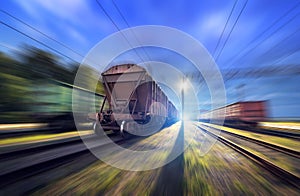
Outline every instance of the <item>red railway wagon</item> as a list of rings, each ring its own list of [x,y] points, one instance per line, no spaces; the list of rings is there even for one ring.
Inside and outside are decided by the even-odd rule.
[[[106,95],[103,103],[97,116],[94,128],[97,134],[100,125],[104,131],[114,130],[112,131],[120,131],[122,135],[133,124],[137,123],[142,124],[146,124],[150,122],[160,124],[174,122],[177,120],[178,114],[176,107],[172,103],[158,85],[147,72],[145,69],[134,64],[123,64],[114,66],[102,73],[102,80]]]
[[[245,101],[243,102],[238,102],[207,112],[200,114],[200,119],[204,120],[208,120],[211,118],[219,119],[218,118],[224,117],[226,121],[247,122],[255,122],[264,121],[267,117],[266,101]]]

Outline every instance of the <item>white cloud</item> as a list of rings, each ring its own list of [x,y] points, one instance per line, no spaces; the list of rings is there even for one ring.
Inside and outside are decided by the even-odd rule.
[[[224,20],[226,19],[225,14],[224,12],[216,12],[211,14],[207,17],[201,18],[198,23],[197,26],[199,26],[200,32],[199,30],[200,35],[203,35],[200,37],[212,37],[212,36],[216,38],[219,37],[222,30],[226,21]]]
[[[28,13],[33,17],[37,18],[36,17],[43,15],[43,10],[50,12],[50,13],[59,18],[63,20],[65,20],[69,22],[76,23],[80,22],[79,18],[78,13],[82,11],[89,11],[89,8],[85,0],[26,0],[28,1],[17,0],[17,3]]]
[[[34,5],[30,3],[27,3],[30,1],[15,0],[16,3],[22,8],[31,16],[38,19],[40,15],[38,11],[38,9],[36,9]]]
[[[19,6],[23,8],[33,19],[42,23],[47,23],[45,24],[54,23],[68,25],[72,25],[78,27],[84,28],[89,30],[93,27],[94,31],[100,30],[100,32],[111,32],[113,26],[108,19],[100,17],[104,17],[98,14],[102,12],[94,11],[91,6],[90,1],[82,0],[29,0],[25,1],[21,0],[15,0]]]
[[[70,36],[75,40],[77,41],[75,42],[80,42],[82,44],[88,44],[88,41],[85,36],[84,36],[76,30],[74,28],[70,27],[66,27],[65,30],[65,34],[66,34]]]

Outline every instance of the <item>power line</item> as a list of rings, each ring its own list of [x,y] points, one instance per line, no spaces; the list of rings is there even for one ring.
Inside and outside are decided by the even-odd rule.
[[[17,29],[6,23],[2,21],[0,21],[0,23],[13,30],[32,40],[38,43],[51,50],[61,55],[62,56],[64,56],[66,58],[71,59],[69,60],[76,62],[77,64],[77,61],[76,61],[72,58],[66,55],[52,47],[40,41],[25,33],[20,31],[20,30]]]
[[[1,9],[0,11],[5,14],[12,18],[28,27],[33,30],[41,34],[49,39],[66,48],[73,52],[81,57],[85,57],[79,53],[63,43],[53,38],[45,33],[30,25],[24,21],[19,18],[18,18],[7,12]]]
[[[246,0],[243,5],[243,6],[238,15],[238,16],[235,21],[227,37],[226,38],[226,39],[219,53],[215,59],[216,62],[222,53],[227,43],[227,42],[229,39],[238,21],[246,6],[248,2],[248,0]],[[217,47],[218,46],[221,39],[223,35],[230,18],[233,12],[238,0],[237,0],[234,5],[228,18],[225,25],[220,38],[219,39],[218,43],[215,49],[214,54],[215,56],[215,52]],[[190,74],[191,78],[198,77],[193,74]],[[198,92],[201,87],[200,85],[198,88]]]
[[[118,31],[122,31],[121,30],[118,26],[110,16],[106,10],[104,8],[101,3],[97,0],[96,1],[98,5],[104,13],[109,19],[117,29]]]
[[[23,20],[11,14],[4,10],[0,9],[0,11],[10,17],[26,26],[42,35],[58,44],[71,51],[81,57],[84,58],[84,55],[81,54],[65,44],[57,40],[45,33],[39,30],[31,25],[27,23]],[[91,62],[97,64],[97,62],[92,61],[94,60],[88,59]]]
[[[222,38],[224,34],[225,30],[226,29],[230,19],[235,8],[238,1],[239,0],[236,0],[232,8],[225,24],[221,34],[219,38],[216,46],[213,52],[213,56],[215,56],[217,48],[218,48]]]
[[[120,16],[121,16],[123,20],[126,24],[128,28],[132,27],[130,26],[128,21],[127,21],[125,17],[122,13],[118,6],[117,5],[114,0],[111,0],[114,6],[118,12]],[[137,41],[139,45],[141,45],[139,40],[136,35],[134,31],[133,32],[131,28],[130,30],[134,36]],[[145,49],[142,47],[143,52],[144,52],[148,59],[149,60],[151,61],[151,59]]]
[[[269,26],[261,33],[249,42],[243,50],[242,50],[236,55],[235,56],[230,62],[238,61],[234,59],[236,59],[239,57],[239,60],[240,59],[247,55],[251,50],[252,52],[252,49],[248,50],[248,52],[241,57],[238,56],[240,56],[248,47],[249,49],[249,46],[264,34],[278,23],[285,17],[288,15],[300,5],[300,2],[298,2],[298,3],[286,12],[280,17]],[[269,37],[267,38],[261,42],[261,43],[265,41],[265,40],[269,38]],[[270,35],[272,36],[275,32],[274,32]],[[259,45],[261,44],[259,44],[255,46],[255,48]]]
[[[214,58],[217,50],[217,49],[219,46],[221,42],[221,38],[222,39],[228,24],[230,19],[237,4],[238,0],[236,0],[234,3],[234,4],[227,19],[221,34],[218,40],[217,45],[216,45],[214,50],[213,52],[213,56]],[[194,78],[194,75],[193,74],[189,74],[190,76],[190,78]],[[203,87],[199,86],[198,86],[198,91]],[[222,50],[224,49],[224,45],[222,49]]]
[[[300,5],[300,2],[298,2],[298,3],[286,12],[280,17],[275,21],[267,28],[261,33],[253,39],[247,44],[247,46],[254,42],[256,40],[260,37],[270,29],[281,20],[288,15],[295,9]]]
[[[276,63],[274,63],[267,66],[258,68],[254,68],[234,69],[225,69],[221,70],[223,77],[223,78],[225,82],[230,80],[242,78],[253,78],[262,77],[279,76],[283,76],[290,75],[288,76],[296,75],[300,75],[299,65],[287,64],[284,66],[272,66]],[[203,76],[199,73],[189,72],[191,73],[187,74],[195,78],[200,78]],[[287,58],[295,53],[300,51],[300,48],[297,48],[294,52],[290,54],[283,58]],[[206,85],[203,79],[202,81],[202,86],[200,86],[200,88]]]
[[[285,56],[271,64],[272,65],[274,65],[285,60],[289,57],[300,51],[300,48],[296,48],[298,49],[292,50],[294,51],[289,54]]]
[[[277,47],[284,42],[289,39],[300,31],[300,28],[296,29],[295,31],[288,35],[284,38],[281,40],[271,48],[258,57],[259,58],[267,55],[270,51],[275,50],[273,49]]]
[[[244,57],[254,50],[263,43],[267,40],[269,39],[276,33],[292,21],[299,15],[300,15],[300,12],[294,16],[285,23],[278,28],[268,37],[262,40],[257,44],[249,50],[247,51],[249,52],[245,53],[241,58],[240,56],[240,59]]]
[[[246,6],[248,2],[248,0],[246,0],[239,14],[232,27],[231,30],[228,35],[223,45],[223,46],[220,51],[216,58],[216,62],[218,60],[224,49],[227,43],[227,42],[229,39],[231,35],[231,34],[233,31],[238,21]]]
[[[128,22],[125,18],[124,16],[118,7],[116,3],[112,0],[111,0],[114,6],[124,21],[129,28],[130,26]]]
[[[114,21],[112,18],[104,8],[101,3],[97,0],[96,1],[98,5],[107,17],[112,23],[115,27],[121,34],[123,37],[127,42],[131,48],[141,60],[142,62],[146,62],[143,59],[138,53],[134,47],[133,49],[133,47],[128,39],[121,30],[118,26]]]

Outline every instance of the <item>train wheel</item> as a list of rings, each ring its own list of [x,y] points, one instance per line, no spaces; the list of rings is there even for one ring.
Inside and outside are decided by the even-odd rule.
[[[103,131],[101,131],[100,126],[101,126],[99,122],[95,122],[93,125],[93,129],[95,134],[98,136],[102,136],[103,135]]]
[[[122,138],[127,139],[125,137],[126,135],[125,130],[126,122],[124,121],[123,120],[120,126],[120,134]]]
[[[127,130],[128,130],[129,123],[127,123],[124,121],[122,121],[120,128],[120,134],[123,139],[129,139],[131,135],[131,134],[126,131]]]

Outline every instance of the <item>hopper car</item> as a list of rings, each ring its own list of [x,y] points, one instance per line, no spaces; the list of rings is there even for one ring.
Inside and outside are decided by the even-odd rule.
[[[125,133],[129,132],[129,129],[135,129],[134,125],[138,124],[145,125],[150,122],[162,126],[176,122],[178,118],[178,112],[176,108],[163,91],[143,67],[133,64],[120,64],[112,67],[102,73],[102,81],[105,91],[105,98],[96,116],[94,126],[95,134],[104,131],[110,131],[119,132],[124,137]]]
[[[235,127],[245,127],[247,128],[256,127],[259,121],[260,122],[265,121],[267,118],[267,102],[265,101],[240,101],[242,102],[237,102],[214,110],[202,113],[201,113],[199,117],[200,121],[204,121],[207,122],[211,119],[219,119],[224,118],[224,124],[227,125]]]

